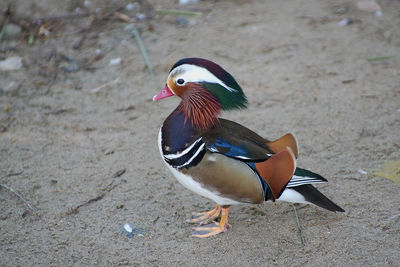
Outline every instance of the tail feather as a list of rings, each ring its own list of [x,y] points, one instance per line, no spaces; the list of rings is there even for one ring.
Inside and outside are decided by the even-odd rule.
[[[289,188],[297,187],[302,185],[309,184],[324,183],[328,181],[320,175],[318,174],[305,169],[299,168],[297,167],[294,174],[291,179],[288,183],[286,187]]]
[[[334,211],[344,212],[345,210],[340,207],[332,201],[329,199],[319,191],[312,185],[310,184],[306,184],[300,186],[289,188],[293,190],[294,190],[304,197],[305,201],[313,204],[330,211]]]
[[[325,178],[318,174],[305,169],[304,169],[297,167],[295,171],[294,175],[298,176],[314,178],[315,179],[319,179],[319,180],[327,182],[327,180]]]
[[[309,204],[313,204],[330,211],[335,211],[344,212],[344,210],[328,198],[315,188],[312,184],[323,183],[328,181],[320,175],[311,171],[297,167],[293,176],[286,186],[285,190],[282,193],[277,200],[280,200],[289,202]]]

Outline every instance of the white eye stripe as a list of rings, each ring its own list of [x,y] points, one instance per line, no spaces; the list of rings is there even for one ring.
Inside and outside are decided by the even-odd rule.
[[[219,84],[229,91],[232,92],[237,92],[237,90],[233,88],[230,87],[205,68],[194,65],[188,64],[184,64],[177,67],[171,72],[170,76],[178,75],[177,76],[177,80],[182,79],[186,82],[184,83],[191,82],[204,82],[215,83]]]

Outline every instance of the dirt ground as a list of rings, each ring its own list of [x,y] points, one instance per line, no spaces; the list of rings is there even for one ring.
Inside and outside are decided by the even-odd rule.
[[[381,0],[382,16],[358,9],[356,1],[264,1],[260,0],[210,1],[181,5],[176,1],[148,0],[152,7],[132,1],[81,1],[4,1],[0,7],[4,11],[8,2],[13,2],[13,20],[34,21],[39,18],[49,18],[76,12],[96,12],[98,20],[93,22],[94,16],[69,17],[43,20],[40,36],[38,24],[29,24],[17,40],[1,40],[0,60],[13,56],[21,57],[23,65],[20,70],[0,71],[0,184],[0,266],[78,266],[82,265],[103,266],[117,265],[140,266],[256,266],[281,265],[296,266],[363,266],[367,265],[396,266],[400,265],[400,185],[372,174],[388,161],[400,159],[400,2],[396,0]],[[229,219],[233,228],[223,234],[204,240],[190,237],[193,227],[185,222],[192,212],[212,209],[215,203],[189,192],[177,182],[162,163],[157,146],[157,133],[162,122],[179,102],[172,98],[152,103],[152,98],[164,85],[170,66],[180,58],[194,56],[208,58],[226,68],[242,86],[249,100],[249,110],[223,114],[272,140],[290,131],[297,136],[300,147],[298,165],[322,174],[330,183],[317,186],[325,194],[346,210],[344,214],[334,213],[311,206],[297,205],[297,212],[304,240],[302,245],[292,205],[284,203],[265,203],[261,208],[245,205],[232,207]],[[126,29],[127,24],[110,12],[120,6],[119,13],[140,19],[133,25],[139,29],[156,75],[150,75],[137,42]],[[160,14],[160,9],[194,11],[201,15],[183,16]],[[138,233],[130,238],[122,230],[128,222]],[[9,189],[14,190],[32,206],[33,211]],[[352,19],[348,25],[340,26],[342,19]],[[379,60],[367,59],[381,56],[395,56]],[[119,64],[109,64],[115,58],[123,59]],[[150,19],[139,20],[146,14]]]

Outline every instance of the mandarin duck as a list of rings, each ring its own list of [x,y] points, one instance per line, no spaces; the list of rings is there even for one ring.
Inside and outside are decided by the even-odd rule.
[[[163,161],[181,184],[194,192],[215,202],[216,206],[212,211],[194,213],[188,222],[201,224],[195,230],[193,236],[203,238],[224,232],[232,226],[228,222],[228,213],[231,205],[243,203],[259,204],[269,200],[273,201],[278,200],[316,205],[330,211],[345,211],[325,196],[312,185],[327,182],[321,175],[295,166],[298,153],[297,142],[293,134],[289,133],[274,141],[266,139],[238,123],[219,117],[221,111],[245,108],[247,104],[247,99],[240,86],[230,74],[214,62],[200,58],[184,58],[175,63],[171,69],[165,87],[152,100],[159,100],[172,96],[177,96],[181,98],[180,104],[164,121],[159,132],[158,141],[159,148]]]

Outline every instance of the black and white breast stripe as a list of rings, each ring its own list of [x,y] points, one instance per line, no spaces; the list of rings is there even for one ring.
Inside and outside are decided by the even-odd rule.
[[[178,169],[187,168],[197,165],[202,159],[204,156],[206,152],[205,143],[203,142],[201,137],[198,139],[192,144],[182,151],[175,154],[165,154],[163,155],[166,162],[173,167]]]

